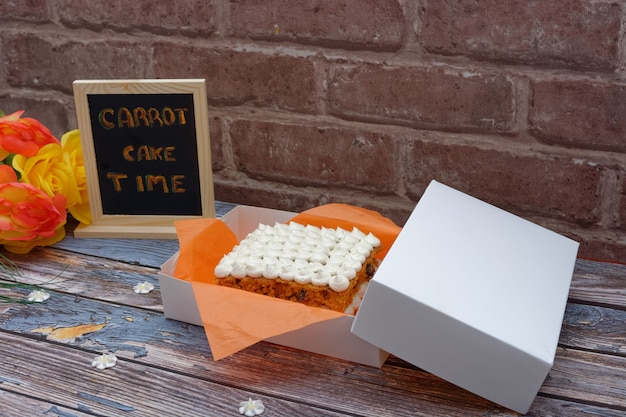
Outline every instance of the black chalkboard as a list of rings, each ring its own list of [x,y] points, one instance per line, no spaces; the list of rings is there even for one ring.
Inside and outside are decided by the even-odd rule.
[[[158,215],[202,215],[200,185],[198,173],[198,158],[193,99],[193,94],[88,94],[88,99],[103,214]]]

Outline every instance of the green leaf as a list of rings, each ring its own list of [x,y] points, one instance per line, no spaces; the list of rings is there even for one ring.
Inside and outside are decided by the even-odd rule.
[[[10,291],[29,290],[31,291],[44,289],[41,285],[35,285],[19,282],[21,281],[17,278],[22,274],[18,266],[4,255],[0,253],[0,290],[7,289]],[[0,294],[0,304],[6,303],[25,304],[32,304],[36,302],[28,301],[26,297],[16,297],[16,296]],[[58,276],[48,281],[47,284],[57,281]]]

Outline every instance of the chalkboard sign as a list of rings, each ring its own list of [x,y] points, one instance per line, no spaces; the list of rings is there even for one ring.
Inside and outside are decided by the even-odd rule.
[[[92,220],[92,225],[76,228],[75,237],[177,238],[173,222],[180,219],[214,217],[214,205],[205,80],[110,80],[84,81],[80,80],[73,83],[76,106],[87,180]]]

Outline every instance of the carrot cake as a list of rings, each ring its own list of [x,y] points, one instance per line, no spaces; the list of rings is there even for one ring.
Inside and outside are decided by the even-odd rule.
[[[376,270],[379,261],[374,257],[381,247],[381,241],[371,233],[367,234],[355,227],[350,231],[339,228],[334,229],[291,222],[287,224],[277,223],[273,226],[261,224],[221,259],[214,272],[217,284],[302,303],[306,305],[326,308],[354,315],[359,304],[366,286]]]

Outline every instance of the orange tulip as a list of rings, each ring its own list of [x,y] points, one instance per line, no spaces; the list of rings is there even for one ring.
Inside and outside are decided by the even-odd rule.
[[[29,157],[35,155],[41,147],[50,143],[59,142],[45,126],[36,120],[31,118],[19,118],[25,112],[22,110],[0,118],[0,160],[11,154],[21,154]]]
[[[8,165],[0,165],[0,184],[13,182],[17,182],[18,180],[15,170]]]
[[[61,195],[51,197],[29,184],[15,182],[0,184],[0,243],[9,251],[15,253],[26,253],[36,246],[45,246],[53,244],[63,239],[65,235],[64,226],[66,222],[66,199]]]

